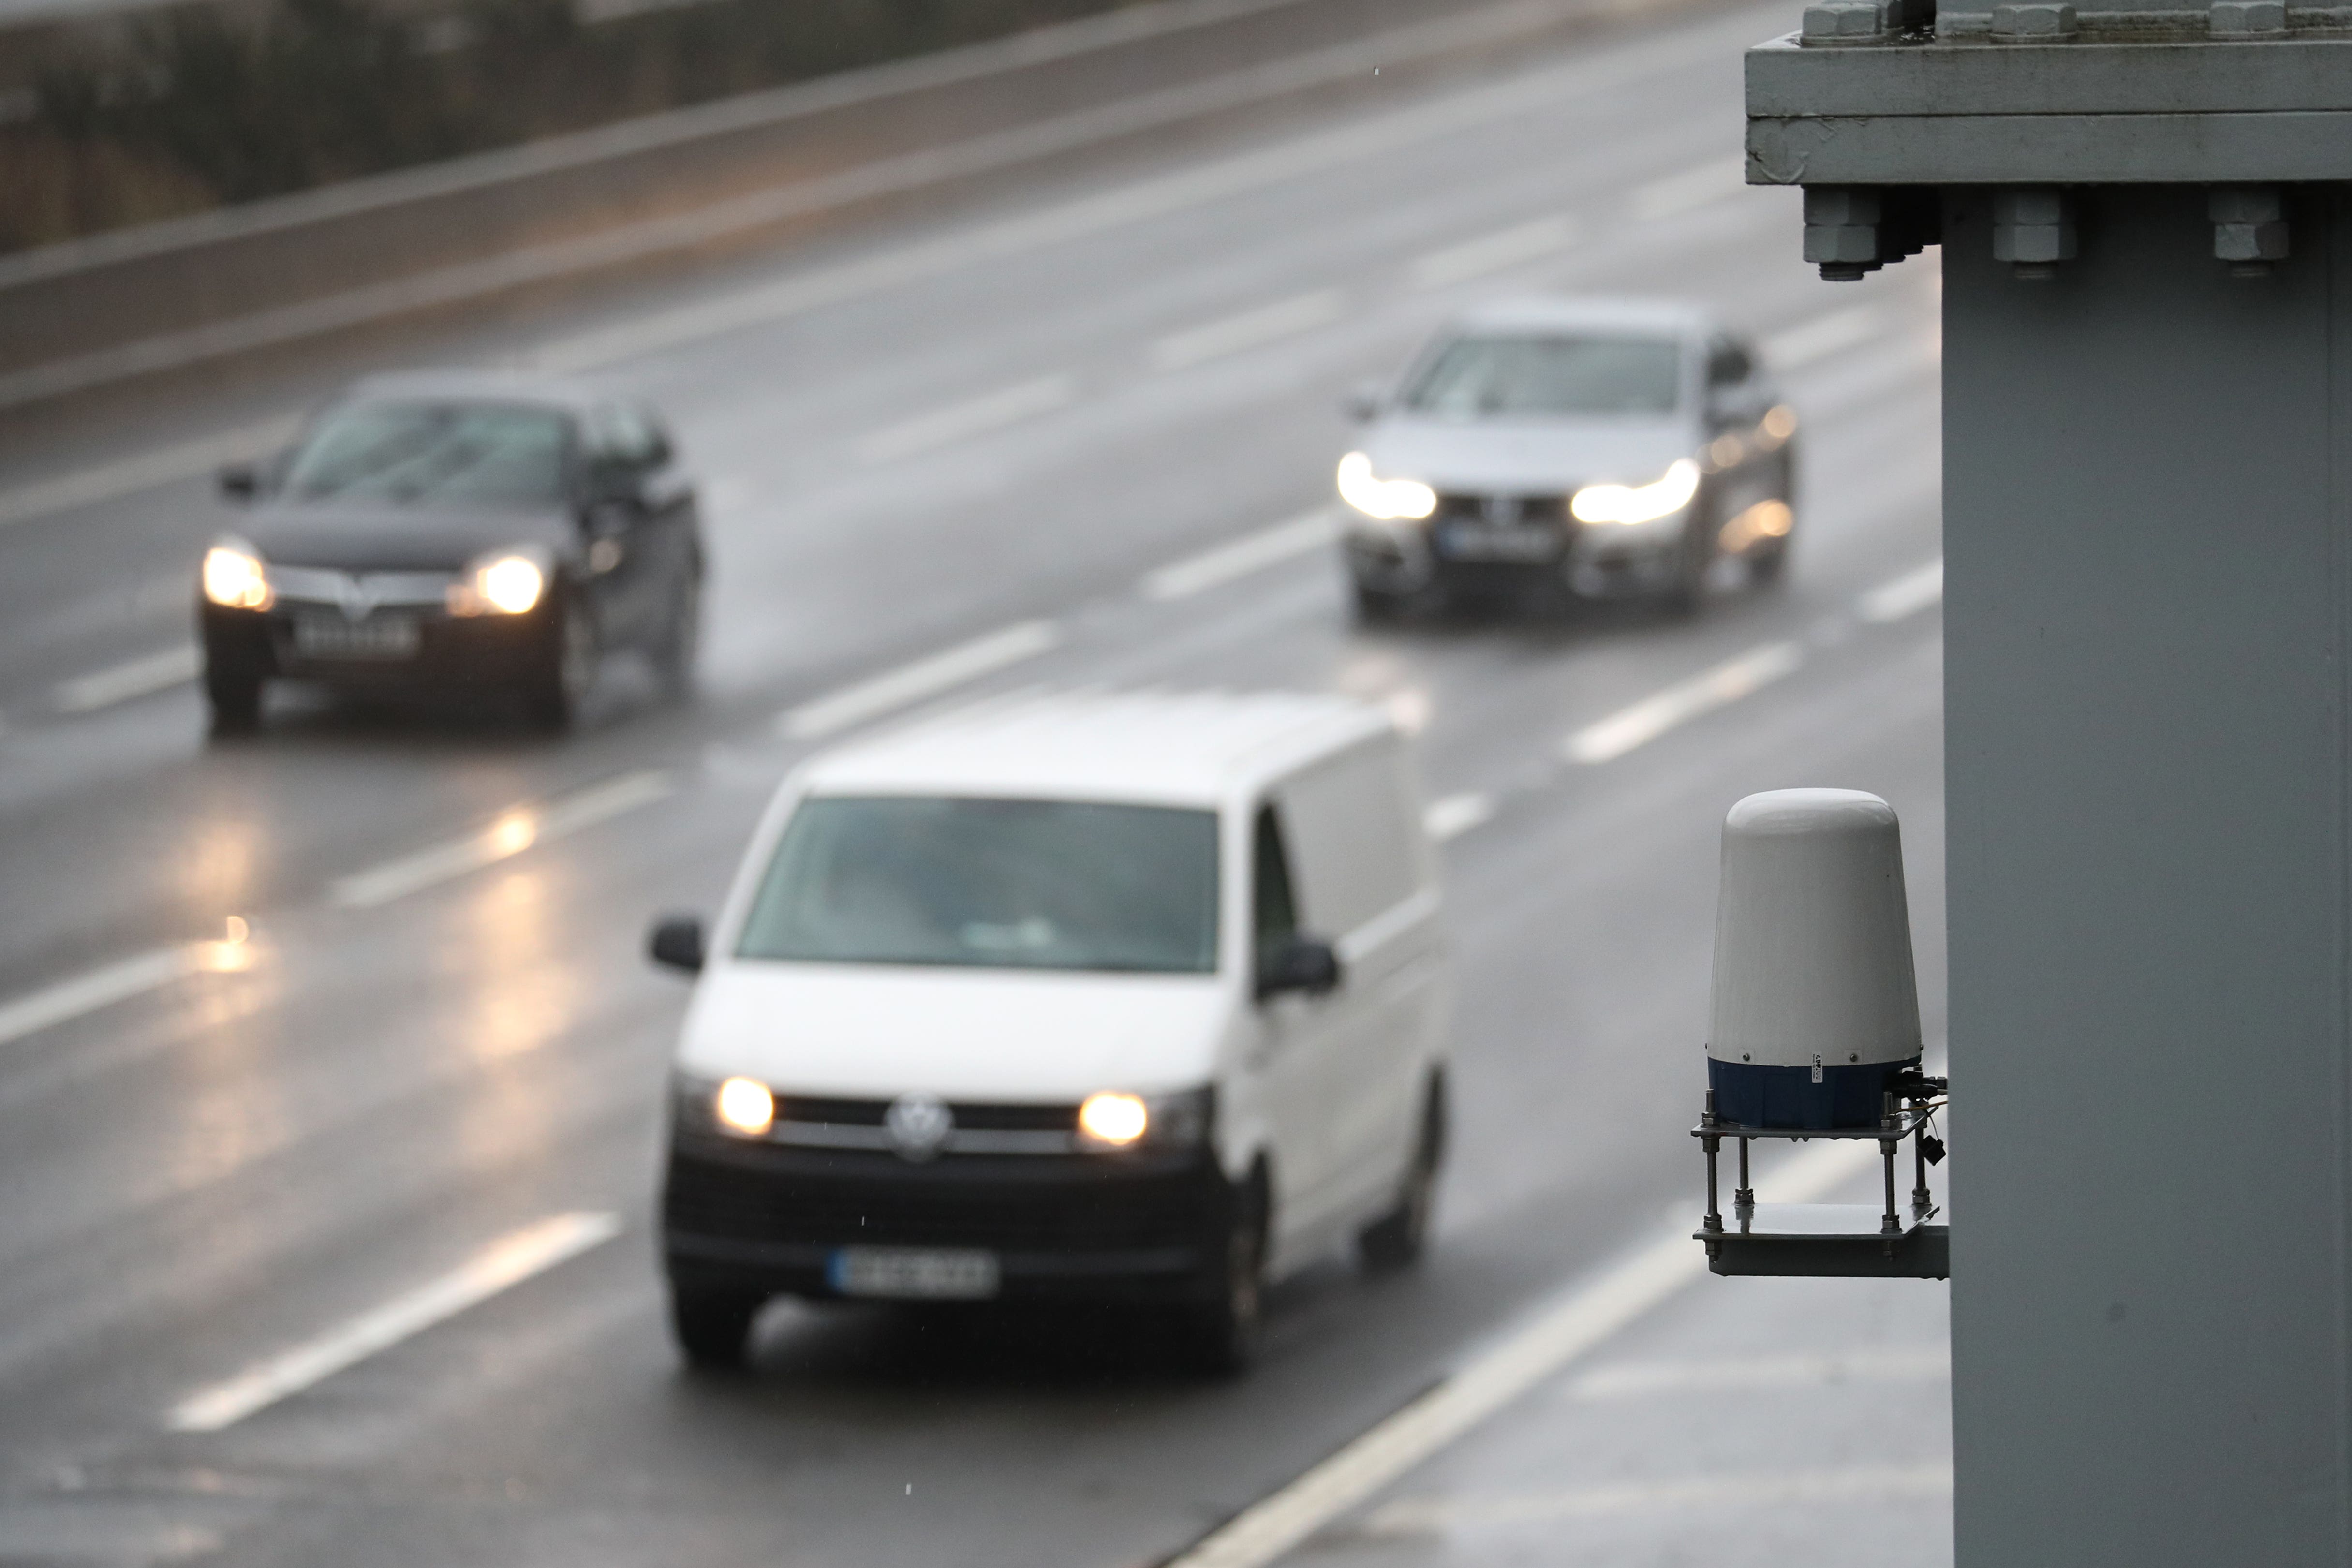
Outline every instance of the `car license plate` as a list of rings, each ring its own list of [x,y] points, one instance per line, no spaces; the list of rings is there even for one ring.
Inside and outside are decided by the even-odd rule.
[[[412,616],[379,614],[356,621],[339,616],[299,616],[294,623],[293,638],[296,654],[306,659],[400,659],[415,657],[419,644],[419,623]]]
[[[846,1296],[910,1300],[982,1300],[996,1296],[1000,1283],[999,1263],[993,1252],[973,1249],[936,1249],[849,1246],[833,1251],[828,1268],[828,1281],[836,1291]]]
[[[1514,562],[1530,562],[1547,560],[1558,552],[1559,538],[1551,530],[1540,527],[1495,528],[1475,523],[1453,523],[1442,531],[1438,539],[1440,552],[1451,559]]]

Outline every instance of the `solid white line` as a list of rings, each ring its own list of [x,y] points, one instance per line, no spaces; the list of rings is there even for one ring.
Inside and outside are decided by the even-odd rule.
[[[1060,409],[1076,397],[1076,380],[1065,372],[1017,383],[872,433],[858,446],[860,460],[872,464],[914,456]]]
[[[1430,804],[1424,810],[1424,828],[1431,837],[1440,842],[1449,841],[1489,822],[1496,814],[1496,803],[1492,795],[1480,792],[1469,792],[1446,796]]]
[[[516,856],[533,847],[608,820],[671,795],[676,784],[665,771],[646,770],[618,776],[541,805],[515,806],[478,831],[458,839],[429,847],[336,880],[329,889],[329,901],[350,910],[373,908]]]
[[[116,500],[205,474],[228,462],[251,458],[289,440],[299,426],[295,419],[280,417],[152,450],[0,492],[0,528],[51,513]]]
[[[1706,1272],[1705,1250],[1679,1226],[1600,1278],[1572,1290],[1425,1393],[1271,1496],[1255,1504],[1171,1562],[1167,1568],[1262,1568],[1667,1299]],[[1762,1202],[1803,1202],[1817,1198],[1874,1163],[1877,1149],[1866,1142],[1843,1142],[1809,1148],[1757,1182]]]
[[[173,945],[120,961],[52,984],[0,1005],[0,1046],[163,985],[196,969],[199,953],[188,945]]]
[[[1336,536],[1336,514],[1322,508],[1153,571],[1140,581],[1140,593],[1150,600],[1169,601],[1184,598],[1270,567],[1329,543]]]
[[[188,1395],[166,1415],[164,1426],[175,1432],[216,1432],[615,1237],[622,1227],[617,1215],[578,1211],[548,1217],[497,1241],[450,1273],[396,1298],[312,1340],[255,1364],[233,1377]]]
[[[1365,1533],[1386,1536],[1547,1524],[1625,1513],[1697,1508],[1779,1507],[1892,1499],[1928,1500],[1950,1496],[1953,1472],[1948,1460],[1910,1465],[1862,1465],[1850,1468],[1706,1475],[1664,1480],[1622,1482],[1543,1493],[1441,1496],[1399,1500],[1378,1509],[1364,1521]]]
[[[1713,161],[1646,184],[1633,191],[1629,204],[1635,218],[1651,221],[1701,206],[1744,188],[1745,156],[1736,155]]]
[[[1033,620],[1005,627],[794,708],[781,717],[780,727],[786,738],[803,740],[821,738],[1045,653],[1060,644],[1061,633],[1051,621]]]
[[[1426,254],[1413,260],[1408,268],[1408,282],[1414,289],[1444,288],[1562,251],[1576,242],[1578,225],[1568,216],[1553,216],[1525,223]]]
[[[1931,1382],[1949,1379],[1949,1351],[1948,1343],[1910,1347],[1869,1348],[1832,1354],[1801,1353],[1654,1363],[1623,1363],[1592,1369],[1576,1377],[1567,1390],[1576,1401],[1599,1401],[1651,1397],[1705,1390],[1784,1390],[1864,1382]]]
[[[1683,724],[1745,697],[1795,670],[1802,663],[1802,649],[1792,642],[1762,645],[1689,679],[1670,687],[1571,734],[1562,744],[1563,753],[1572,762],[1595,765],[1613,760]]]
[[[1827,313],[1765,338],[1761,345],[1765,362],[1777,371],[1793,370],[1859,344],[1879,335],[1887,322],[1887,311],[1879,305],[1858,305]]]
[[[1146,357],[1152,369],[1164,372],[1182,369],[1255,348],[1329,323],[1340,317],[1342,300],[1337,290],[1324,289],[1309,292],[1168,335],[1152,343]]]
[[[1939,557],[1862,595],[1857,604],[1857,612],[1863,620],[1874,624],[1888,624],[1940,603],[1943,586],[1943,560]]]
[[[199,648],[190,645],[168,649],[58,683],[52,690],[50,703],[53,710],[63,714],[82,714],[175,688],[194,679],[202,666]]]

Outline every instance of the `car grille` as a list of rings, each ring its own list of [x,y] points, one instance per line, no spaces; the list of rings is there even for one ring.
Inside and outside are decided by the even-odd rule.
[[[1009,1253],[1058,1253],[1193,1247],[1208,1234],[1223,1191],[1209,1163],[1191,1158],[1142,1169],[1096,1160],[963,1162],[915,1168],[891,1156],[840,1152],[819,1154],[773,1149],[713,1158],[683,1149],[672,1157],[663,1196],[664,1226],[674,1235],[709,1240],[802,1247],[859,1245],[984,1247]]]
[[[1070,1132],[1076,1131],[1077,1108],[1075,1104],[1009,1104],[976,1103],[952,1103],[949,1106],[956,1128],[971,1130]],[[891,1100],[882,1100],[815,1097],[787,1093],[778,1097],[778,1120],[783,1121],[878,1128],[884,1126]]]
[[[1528,526],[1559,522],[1566,517],[1566,497],[1559,494],[1496,496],[1458,494],[1442,494],[1438,500],[1436,520],[1462,520],[1496,527]]]

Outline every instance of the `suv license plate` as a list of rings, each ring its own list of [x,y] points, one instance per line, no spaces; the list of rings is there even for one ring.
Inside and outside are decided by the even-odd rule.
[[[835,1290],[845,1296],[910,1300],[982,1300],[996,1296],[1000,1282],[998,1260],[993,1253],[973,1249],[930,1249],[849,1246],[835,1250],[828,1264],[828,1281]]]
[[[302,616],[294,621],[293,641],[296,653],[305,659],[401,659],[415,657],[419,644],[419,626],[412,616],[379,615],[357,622],[336,616]]]
[[[1553,530],[1538,526],[1489,527],[1474,523],[1453,523],[1441,530],[1437,541],[1440,554],[1455,560],[1507,562],[1523,563],[1547,561],[1559,552],[1559,537]]]

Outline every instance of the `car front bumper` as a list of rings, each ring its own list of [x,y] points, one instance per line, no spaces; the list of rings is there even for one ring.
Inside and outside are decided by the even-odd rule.
[[[257,677],[315,681],[342,687],[378,689],[455,689],[514,686],[545,672],[553,656],[555,627],[544,609],[521,616],[454,616],[437,608],[378,609],[360,617],[346,617],[335,607],[281,604],[264,611],[231,609],[205,603],[199,606],[199,626],[208,665]],[[298,636],[297,618],[317,618],[346,638],[349,651],[321,651],[307,647]],[[411,629],[395,637],[396,623]],[[370,637],[379,638],[373,650],[365,647]],[[412,635],[413,645],[397,651]]]

